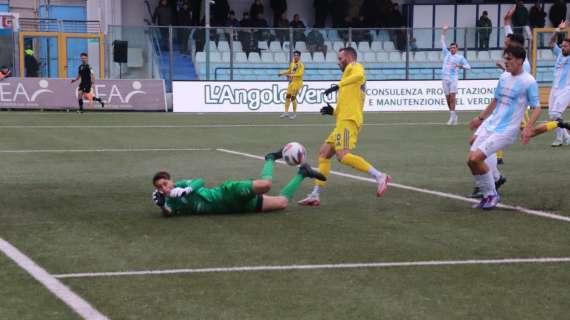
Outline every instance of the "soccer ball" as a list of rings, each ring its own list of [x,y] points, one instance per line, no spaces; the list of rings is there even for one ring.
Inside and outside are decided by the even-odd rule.
[[[296,166],[301,164],[304,162],[306,154],[306,150],[304,146],[297,142],[291,142],[284,146],[282,151],[284,160],[288,165],[292,166]]]

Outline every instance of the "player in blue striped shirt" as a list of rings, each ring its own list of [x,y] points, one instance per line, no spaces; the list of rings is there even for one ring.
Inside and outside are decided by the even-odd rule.
[[[445,39],[445,34],[449,29],[447,25],[443,27],[441,38],[441,45],[444,58],[442,68],[442,84],[444,93],[446,97],[448,107],[450,111],[450,117],[447,123],[449,125],[457,125],[458,119],[455,109],[456,107],[456,97],[458,86],[458,74],[460,69],[470,70],[471,68],[466,59],[461,55],[457,53],[458,45],[452,41],[449,46],[448,50]]]
[[[507,72],[502,75],[496,89],[494,98],[487,108],[470,122],[470,129],[477,129],[471,140],[472,144],[467,159],[467,163],[474,177],[476,184],[484,195],[481,201],[473,208],[492,209],[498,205],[500,198],[496,190],[493,174],[485,160],[490,156],[494,155],[498,150],[504,150],[515,142],[520,131],[520,124],[523,118],[526,107],[530,106],[533,111],[528,123],[522,133],[522,139],[527,141],[534,133],[533,126],[540,116],[540,106],[537,82],[532,75],[523,70],[523,65],[526,55],[524,48],[511,45],[504,50],[505,67]]]
[[[566,22],[562,21],[553,35],[550,40],[550,46],[556,58],[554,69],[554,78],[549,98],[549,116],[550,120],[554,120],[561,119],[570,101],[570,38],[564,39],[560,48],[556,43],[557,35],[561,28],[566,28]],[[558,128],[555,133],[556,135],[554,142],[552,143],[552,147],[558,147],[563,145],[570,145],[570,135],[566,129]]]

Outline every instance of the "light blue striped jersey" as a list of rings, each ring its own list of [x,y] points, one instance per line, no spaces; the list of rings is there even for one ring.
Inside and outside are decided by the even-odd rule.
[[[532,75],[526,72],[522,72],[521,74],[514,76],[505,71],[501,76],[495,92],[496,107],[491,115],[484,123],[485,129],[491,132],[516,135],[520,129],[520,124],[523,119],[525,110],[528,105],[532,108],[540,107],[538,84]]]
[[[444,46],[442,49],[444,57],[442,68],[442,80],[458,81],[458,70],[457,65],[462,65],[464,69],[469,69],[471,68],[468,62],[462,55],[458,54],[451,54],[449,50]]]
[[[570,55],[564,56],[560,47],[556,43],[552,50],[554,55],[557,57],[554,69],[554,78],[552,87],[558,89],[562,89],[570,85],[569,81],[570,79],[568,75],[570,71]]]

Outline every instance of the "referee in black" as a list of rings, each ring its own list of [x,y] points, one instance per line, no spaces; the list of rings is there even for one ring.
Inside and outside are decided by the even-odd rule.
[[[89,101],[89,106],[91,107],[94,99],[100,103],[102,108],[104,108],[104,102],[100,98],[94,97],[92,93],[91,93],[94,82],[94,74],[91,67],[88,63],[88,53],[81,53],[80,56],[82,63],[79,67],[78,72],[78,76],[70,82],[73,83],[80,79],[80,83],[78,89],[78,94],[79,112],[82,113],[83,111],[83,100],[85,96]]]

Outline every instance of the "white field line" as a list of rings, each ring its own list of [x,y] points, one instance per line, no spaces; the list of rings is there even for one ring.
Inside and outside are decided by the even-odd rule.
[[[477,203],[479,200],[472,199],[454,194],[409,186],[391,182],[390,186],[406,190],[433,195],[435,196],[463,201],[471,203]],[[499,208],[518,211],[527,214],[561,221],[570,222],[570,217],[564,216],[542,211],[530,209],[519,206],[508,205],[504,204],[498,204]],[[340,172],[335,171],[331,171],[331,174],[335,175],[373,183],[377,183],[374,179]],[[264,157],[232,150],[224,149],[215,149],[221,152],[263,160]],[[278,161],[283,164],[283,161]]]
[[[0,150],[0,154],[2,153],[11,154],[34,153],[84,153],[107,152],[145,152],[176,151],[209,151],[213,149],[209,148],[151,148],[129,149],[109,149],[104,148],[100,149],[41,149],[33,150],[35,149],[23,150]]]
[[[29,274],[39,282],[58,298],[66,304],[84,319],[93,320],[98,320],[109,319],[99,312],[86,301],[67,287],[57,279],[51,275],[15,247],[0,237],[0,250]]]
[[[4,125],[0,126],[0,129],[84,129],[97,129],[148,128],[230,128],[253,127],[331,127],[335,125],[332,123],[307,123],[303,124],[287,123],[277,123],[273,124],[208,124],[186,125],[60,125]],[[416,123],[412,122],[400,122],[398,123],[367,123],[363,126],[391,127],[398,126],[443,126],[447,123],[431,122],[420,122]],[[467,123],[461,123],[458,125],[467,125]]]
[[[382,262],[360,263],[324,264],[300,265],[246,266],[236,267],[202,268],[134,271],[116,272],[78,273],[61,274],[52,275],[57,278],[75,278],[98,277],[125,276],[137,276],[194,273],[219,273],[242,272],[278,271],[301,270],[336,269],[375,268],[417,267],[444,266],[467,265],[488,265],[511,264],[550,263],[570,263],[570,257],[549,257],[545,258],[512,258],[514,259],[456,260],[414,261],[406,262]]]

